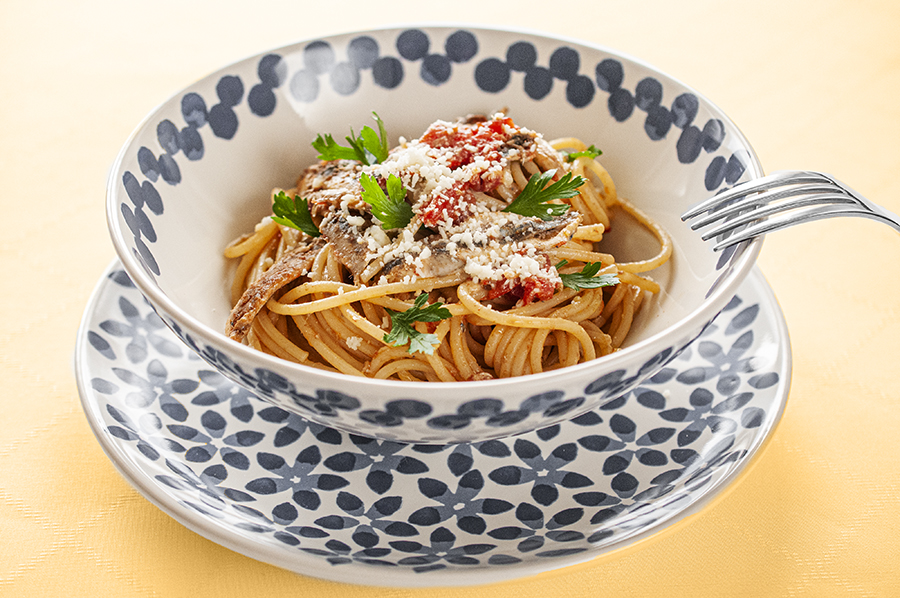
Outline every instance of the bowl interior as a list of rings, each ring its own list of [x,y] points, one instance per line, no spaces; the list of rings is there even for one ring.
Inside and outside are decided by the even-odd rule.
[[[433,120],[506,109],[516,123],[542,133],[548,139],[573,135],[603,150],[601,158],[621,194],[661,224],[674,239],[674,259],[651,274],[665,288],[642,312],[627,342],[633,345],[667,330],[698,308],[739,257],[716,254],[680,221],[680,214],[691,205],[739,179],[762,174],[750,146],[729,119],[695,91],[640,62],[602,48],[527,33],[459,27],[423,27],[348,34],[286,47],[242,61],[198,81],[159,106],[136,130],[123,149],[112,174],[108,203],[111,233],[126,268],[142,289],[150,288],[176,311],[215,332],[221,332],[230,309],[229,284],[235,264],[222,256],[224,246],[270,213],[269,194],[273,187],[291,188],[302,170],[316,159],[310,143],[319,133],[332,133],[337,139],[372,122],[373,110],[385,121],[391,141],[418,137]],[[623,261],[652,255],[657,245],[651,236],[623,217],[616,221],[605,248]]]

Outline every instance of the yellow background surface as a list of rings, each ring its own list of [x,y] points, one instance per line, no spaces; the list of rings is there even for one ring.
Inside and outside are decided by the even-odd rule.
[[[786,314],[794,357],[793,383],[784,419],[754,467],[718,502],[675,528],[631,549],[551,574],[496,585],[460,589],[402,590],[338,584],[290,573],[232,552],[191,532],[150,504],[118,475],[93,436],[80,407],[71,364],[76,331],[89,294],[114,254],[104,223],[105,175],[123,141],[148,111],[182,87],[228,63],[300,39],[391,24],[449,21],[531,28],[599,43],[641,58],[698,89],[727,112],[751,140],[766,170],[811,168],[831,172],[873,200],[900,213],[900,5],[895,0],[619,1],[516,2],[475,0],[425,1],[232,2],[0,0],[0,367],[0,596],[233,597],[558,597],[900,596],[900,235],[872,221],[843,219],[810,224],[769,236],[758,262]]]

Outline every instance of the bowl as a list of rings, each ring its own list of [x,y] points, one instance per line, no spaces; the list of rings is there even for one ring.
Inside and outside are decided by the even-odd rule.
[[[432,25],[362,31],[299,42],[234,63],[184,88],[151,112],[126,141],[113,166],[107,192],[108,227],[122,266],[164,322],[207,363],[263,400],[317,423],[367,437],[406,442],[439,444],[486,440],[534,430],[574,417],[625,395],[658,372],[696,339],[725,306],[752,267],[761,246],[756,240],[717,254],[679,219],[689,206],[744,179],[762,176],[762,169],[749,143],[726,115],[697,91],[644,63],[602,46],[525,31]],[[416,138],[432,121],[505,108],[518,124],[551,138],[574,135],[597,145],[619,192],[664,227],[673,238],[673,259],[651,273],[664,289],[644,307],[622,349],[600,359],[552,371],[513,378],[475,382],[436,383],[375,380],[327,372],[272,357],[226,338],[223,327],[231,308],[228,288],[235,264],[223,257],[223,247],[272,211],[266,198],[273,187],[289,188],[317,155],[309,143],[320,133],[342,133],[370,123],[373,110],[385,121],[393,145],[399,137]],[[617,226],[608,243],[620,259],[645,254],[652,238],[630,226]]]

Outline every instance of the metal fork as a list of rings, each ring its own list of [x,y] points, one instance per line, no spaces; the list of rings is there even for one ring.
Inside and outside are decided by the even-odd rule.
[[[830,175],[814,171],[780,171],[772,174],[737,185],[694,206],[682,215],[682,221],[691,220],[691,229],[696,230],[718,223],[702,233],[702,240],[718,237],[714,250],[718,251],[761,235],[805,222],[840,216],[855,216],[873,219],[889,225],[900,232],[900,217],[873,203]]]

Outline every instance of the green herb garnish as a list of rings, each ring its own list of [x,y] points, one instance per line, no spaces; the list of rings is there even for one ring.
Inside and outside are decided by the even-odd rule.
[[[577,272],[568,274],[560,274],[563,285],[576,291],[587,289],[613,286],[620,283],[619,279],[613,274],[605,274],[597,276],[602,267],[601,262],[587,263],[583,268],[581,272]],[[558,270],[568,263],[567,260],[563,260],[555,266]]]
[[[583,157],[587,157],[593,159],[597,157],[602,154],[602,151],[598,149],[592,144],[585,150],[569,153],[566,157],[567,162],[572,162],[578,158]]]
[[[384,230],[388,230],[405,227],[411,220],[413,215],[412,207],[405,200],[406,193],[401,180],[393,174],[389,175],[386,183],[387,195],[382,189],[376,178],[364,172],[359,180],[363,188],[362,199],[372,207],[372,212],[381,223]]]
[[[437,302],[422,308],[428,298],[428,294],[424,292],[417,296],[412,307],[403,312],[396,312],[390,309],[386,309],[391,319],[391,331],[383,336],[383,341],[392,346],[401,346],[409,343],[408,353],[421,352],[429,355],[433,355],[434,345],[438,345],[439,339],[435,334],[420,332],[413,327],[413,322],[435,322],[451,317],[450,311],[443,307],[443,303]]]
[[[309,209],[307,200],[297,195],[291,200],[284,191],[280,191],[273,197],[273,212],[275,215],[271,218],[277,223],[300,230],[310,236],[317,237],[321,234],[318,228],[312,219]]]
[[[564,204],[552,204],[546,203],[556,199],[565,199],[573,197],[578,194],[577,189],[586,182],[581,176],[574,176],[569,172],[557,181],[547,186],[555,174],[556,170],[552,169],[543,173],[532,175],[526,186],[511,204],[502,211],[515,213],[526,216],[534,216],[546,221],[565,214],[571,206]]]
[[[345,137],[350,147],[340,146],[330,134],[319,134],[311,144],[319,153],[318,159],[327,160],[337,160],[342,159],[357,160],[366,165],[378,164],[387,158],[389,150],[386,131],[383,122],[377,114],[373,112],[374,118],[378,127],[378,134],[370,126],[364,126],[358,138],[351,128],[351,135]]]

